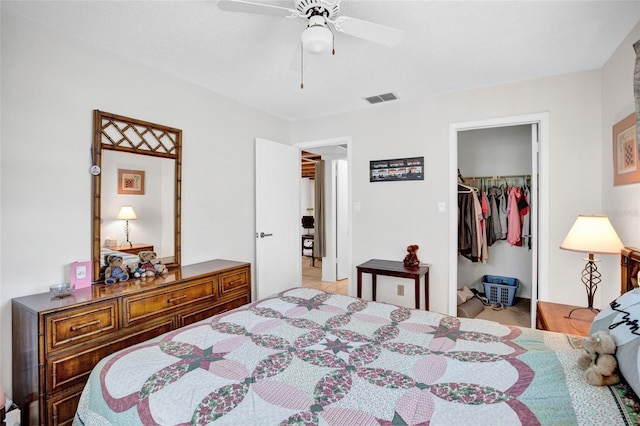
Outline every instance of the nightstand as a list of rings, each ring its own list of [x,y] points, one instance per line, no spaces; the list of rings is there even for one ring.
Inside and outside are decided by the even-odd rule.
[[[590,327],[596,313],[588,309],[581,309],[574,311],[570,318],[566,318],[570,311],[578,306],[559,304],[549,302],[537,301],[537,308],[536,327],[539,329],[581,336],[588,336],[590,333]]]
[[[118,246],[109,248],[113,250],[131,254],[137,254],[141,251],[154,251],[154,246],[147,244],[132,244],[132,246],[126,245]]]

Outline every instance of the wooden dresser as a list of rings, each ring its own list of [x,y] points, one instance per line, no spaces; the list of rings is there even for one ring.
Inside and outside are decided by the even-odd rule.
[[[143,279],[137,279],[111,285],[95,284],[89,288],[77,289],[73,295],[63,298],[52,298],[49,293],[44,293],[12,299],[13,369],[13,398],[23,414],[22,424],[53,425],[71,424],[84,385],[92,369],[100,359],[116,351],[225,311],[244,305],[251,301],[251,268],[249,263],[224,260],[213,260],[172,270],[165,276]]]

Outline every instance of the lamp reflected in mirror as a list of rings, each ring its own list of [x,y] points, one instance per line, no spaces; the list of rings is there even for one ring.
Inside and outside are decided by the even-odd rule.
[[[121,220],[126,220],[124,229],[126,238],[126,240],[122,245],[128,244],[130,248],[133,246],[129,238],[131,229],[129,224],[129,220],[137,220],[136,214],[132,206],[122,206],[117,214],[116,219]]]

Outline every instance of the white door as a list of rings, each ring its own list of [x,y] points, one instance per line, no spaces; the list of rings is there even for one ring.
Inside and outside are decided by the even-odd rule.
[[[301,274],[300,251],[301,244],[300,227],[300,197],[299,193],[300,173],[299,148],[288,145],[263,139],[255,138],[256,216],[256,298],[264,298],[289,288],[301,285]]]

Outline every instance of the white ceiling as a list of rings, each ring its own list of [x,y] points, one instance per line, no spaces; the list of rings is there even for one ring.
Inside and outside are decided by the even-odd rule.
[[[399,46],[390,48],[335,32],[336,56],[305,54],[304,89],[300,90],[300,35],[306,26],[305,20],[221,11],[215,1],[13,1],[1,0],[2,12],[10,11],[124,56],[131,58],[249,105],[290,120],[297,120],[364,108],[375,108],[362,98],[389,92],[395,93],[401,102],[418,99],[438,93],[600,68],[640,19],[640,1],[386,1],[342,0],[341,14],[404,30],[406,35]],[[293,1],[250,0],[293,8]]]

